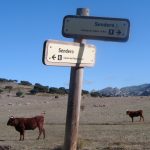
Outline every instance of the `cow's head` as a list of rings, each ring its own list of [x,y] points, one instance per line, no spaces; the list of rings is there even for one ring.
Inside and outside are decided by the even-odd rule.
[[[129,115],[130,111],[126,110],[126,114]]]
[[[14,117],[12,116],[11,116],[8,121],[7,124],[7,125],[14,126],[16,125],[16,122]]]

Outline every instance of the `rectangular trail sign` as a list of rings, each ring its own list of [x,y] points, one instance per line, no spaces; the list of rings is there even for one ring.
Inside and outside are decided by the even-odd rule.
[[[94,65],[95,63],[95,57],[96,49],[94,45],[90,45],[77,43],[73,42],[66,42],[54,40],[46,40],[44,44],[43,58],[43,62],[45,65],[62,66],[73,66],[86,67],[90,67]]]
[[[129,36],[129,33],[130,23],[128,19],[114,18],[97,17],[89,16],[81,16],[67,15],[69,16],[65,16],[63,22],[62,33],[64,37],[74,38],[93,39],[103,40],[112,41],[124,42],[128,40]]]

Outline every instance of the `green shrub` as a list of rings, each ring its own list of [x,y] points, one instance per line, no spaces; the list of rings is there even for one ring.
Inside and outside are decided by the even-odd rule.
[[[101,95],[97,92],[92,92],[89,94],[93,97],[99,97]]]
[[[8,82],[8,80],[4,78],[0,78],[0,82]]]
[[[67,92],[65,88],[64,87],[60,87],[58,90],[58,94],[63,94],[61,95],[67,94]]]
[[[33,95],[35,95],[39,92],[35,89],[31,89],[33,90],[30,90],[30,94]]]
[[[24,97],[24,93],[22,91],[18,91],[17,93],[16,91],[16,96],[18,97],[22,97],[23,98]]]
[[[62,94],[60,95],[68,94],[68,91],[63,87],[58,88],[52,87],[50,88],[49,89],[49,93],[54,94]]]
[[[86,90],[82,90],[82,95],[88,95],[89,93],[90,92]]]
[[[77,150],[82,150],[83,149],[85,144],[83,140],[79,139],[77,143]]]
[[[58,93],[58,88],[52,87],[50,88],[49,89],[49,93],[54,94]]]
[[[22,81],[18,84],[22,85],[31,86],[32,84],[28,81]]]
[[[2,91],[4,90],[0,89],[0,93],[4,92]]]
[[[37,90],[38,92],[42,92],[46,93],[49,92],[49,87],[48,86],[44,86],[38,83],[37,82],[34,86],[34,90]]]

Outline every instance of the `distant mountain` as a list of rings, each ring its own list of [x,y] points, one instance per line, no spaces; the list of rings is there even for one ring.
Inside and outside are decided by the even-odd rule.
[[[101,96],[107,96],[105,97],[114,96],[120,96],[120,89],[116,88],[108,87],[103,89],[99,91],[98,91]]]
[[[125,87],[118,89],[120,88],[115,88],[109,87],[98,91],[98,93],[102,96],[150,96],[150,84],[143,84],[141,85],[135,86],[131,86]]]

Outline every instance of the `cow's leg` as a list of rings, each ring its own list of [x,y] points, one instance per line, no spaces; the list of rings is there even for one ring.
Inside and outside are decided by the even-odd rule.
[[[22,142],[24,139],[24,130],[25,132],[24,128],[20,131],[21,137]]]
[[[42,133],[43,133],[43,139],[45,139],[45,129],[43,128],[39,128],[39,135],[37,139],[38,140],[39,140]]]
[[[43,127],[43,123],[44,122],[38,124],[39,134],[39,135],[37,139],[38,140],[39,140],[42,133],[43,133],[43,140],[45,137],[45,129]]]
[[[39,126],[39,135],[37,139],[38,140],[39,140],[42,132],[42,130]]]
[[[144,123],[144,116],[142,114],[143,121]]]
[[[20,140],[19,138],[20,142],[22,140],[24,140],[24,132],[22,130],[20,133]]]
[[[19,141],[21,141],[22,137],[21,131],[20,133],[20,137]]]
[[[133,116],[132,118],[132,123],[133,121]]]
[[[23,134],[23,139],[21,140],[24,140],[24,131]]]
[[[142,119],[141,115],[140,118],[139,122],[141,122],[141,117]]]
[[[20,142],[22,140],[23,142],[24,138],[24,133],[25,129],[24,125],[21,125],[20,128],[21,128],[19,132],[20,132]]]
[[[144,116],[142,114],[140,117],[140,121],[141,119],[141,117],[144,123]]]
[[[45,129],[44,128],[42,129],[43,135],[43,139],[45,139]]]

